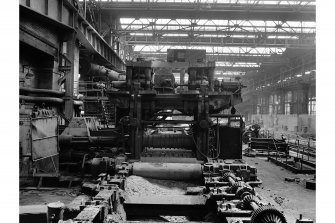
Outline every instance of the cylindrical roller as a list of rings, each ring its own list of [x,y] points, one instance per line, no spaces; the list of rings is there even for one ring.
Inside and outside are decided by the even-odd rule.
[[[80,69],[80,73],[85,76],[106,76],[112,81],[125,80],[126,78],[126,76],[121,74],[117,72],[107,68],[103,66],[92,63],[82,63]]]
[[[59,142],[61,146],[66,145],[76,144],[79,145],[89,145],[106,146],[110,146],[114,145],[117,140],[117,137],[111,136],[88,136],[78,137],[70,135],[60,135],[59,138]]]
[[[197,180],[201,179],[202,175],[202,169],[201,164],[193,164],[187,163],[189,164],[179,163],[152,163],[138,162],[133,163],[133,174],[139,176],[157,179],[168,180],[184,180],[182,181],[191,180]]]
[[[118,88],[125,87],[126,87],[126,83],[127,84],[125,80],[121,80],[123,81],[112,81],[112,87]]]
[[[20,101],[31,102],[39,103],[37,102],[44,103],[56,104],[60,104],[64,103],[64,100],[60,98],[50,97],[42,97],[32,96],[28,96],[20,95],[19,98]]]
[[[190,149],[194,148],[194,142],[192,138],[192,136],[180,134],[154,134],[152,135],[144,135],[143,138],[143,145],[144,147],[163,148],[181,148]]]
[[[21,95],[22,92],[22,95],[31,94],[29,93],[34,94],[51,95],[57,97],[63,97],[65,93],[65,92],[60,91],[56,90],[46,89],[38,89],[34,88],[20,87],[19,90]]]

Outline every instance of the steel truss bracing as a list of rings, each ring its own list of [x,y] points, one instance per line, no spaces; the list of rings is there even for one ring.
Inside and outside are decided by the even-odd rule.
[[[193,18],[218,19],[246,19],[250,20],[254,19],[259,20],[279,20],[284,21],[288,20],[293,21],[299,21],[303,20],[308,21],[315,21],[315,0],[284,1],[235,0],[196,0],[178,1],[144,0],[134,0],[124,1],[111,0],[109,1],[101,1],[100,4],[101,9],[106,13],[112,13],[119,17],[125,17],[131,15],[138,17],[179,18]]]
[[[246,77],[242,82],[248,86],[247,91],[244,91],[244,95],[258,91],[271,91],[275,88],[287,87],[290,86],[304,83],[308,83],[315,82],[316,73],[315,68],[316,68],[315,59],[315,53],[310,53],[312,54],[307,54],[301,57],[295,58],[290,61],[295,61],[287,64],[286,66],[274,72],[273,71],[266,75],[254,76]]]
[[[122,29],[118,33],[132,33],[136,32],[154,34],[158,36],[167,35],[165,36],[176,34],[184,35],[186,34],[214,36],[227,35],[250,35],[250,37],[257,36],[263,36],[272,38],[276,37],[285,38],[296,37],[294,38],[313,37],[315,33],[315,22],[298,21],[300,22],[292,21],[282,21],[244,20],[223,20],[195,19],[160,19],[153,17],[137,18],[133,17],[131,18],[127,17],[120,20]]]
[[[156,44],[175,45],[206,45],[210,46],[214,45],[239,46],[256,46],[275,47],[298,48],[314,47],[315,33],[315,23],[311,22],[287,22],[265,21],[247,21],[241,20],[237,21],[225,20],[206,20],[180,19],[176,20],[147,18],[143,19],[129,18],[120,18],[121,29],[117,31],[118,35],[125,36],[128,44],[148,44],[152,45]]]
[[[210,37],[206,38],[202,37],[191,38],[187,37],[167,37],[157,38],[145,36],[140,37],[138,36],[133,36],[127,40],[127,43],[131,45],[141,44],[142,45],[146,44],[149,45],[173,45],[196,46],[237,46],[237,47],[241,46],[264,47],[269,47],[292,48],[315,48],[314,39],[306,40],[299,40],[277,39],[254,39],[238,38],[234,38],[218,37],[220,38]]]
[[[127,53],[127,58],[133,58],[137,56],[152,57],[165,59],[166,50],[178,48],[189,49],[206,49],[207,59],[212,60],[229,62],[233,64],[240,62],[262,64],[281,64],[286,62],[279,55],[288,48],[299,49],[315,49],[315,0],[288,1],[270,0],[261,1],[257,0],[165,0],[161,1],[153,0],[106,0],[96,1],[102,21],[107,24],[112,17],[119,25],[111,30],[113,37],[124,39],[124,44],[134,48]],[[244,71],[249,66],[241,67]],[[236,71],[236,65],[233,70]]]
[[[225,54],[221,53],[207,53],[206,58],[206,60],[211,61],[228,61],[233,63],[236,62],[245,62],[269,64],[283,64],[283,63],[287,62],[287,59],[283,58],[279,55],[272,55],[252,54],[230,53]],[[167,54],[166,53],[158,52],[159,53],[153,52],[137,52],[136,51],[137,55],[141,55],[146,57],[149,58],[166,59],[167,58]]]
[[[315,22],[298,22],[262,21],[249,21],[241,20],[237,21],[227,20],[212,20],[190,19],[162,19],[144,18],[140,19],[132,18],[121,18],[120,22],[121,26],[120,30],[116,31],[118,35],[124,36],[128,45],[150,45],[159,47],[159,45],[178,46],[185,46],[192,47],[196,46],[241,47],[257,48],[261,47],[272,48],[276,47],[283,48],[315,48]],[[247,59],[245,56],[243,59]],[[255,60],[249,57],[249,59]],[[259,53],[264,54],[264,52]]]

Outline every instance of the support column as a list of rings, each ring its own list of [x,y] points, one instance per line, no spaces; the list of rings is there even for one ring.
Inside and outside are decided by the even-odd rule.
[[[79,54],[79,50],[75,50],[80,46],[77,46],[76,42],[75,33],[72,34],[71,34],[69,39],[67,42],[67,50],[66,52],[67,56],[71,63],[70,66],[70,71],[66,74],[65,85],[64,83],[65,89],[65,94],[64,98],[65,102],[64,112],[65,116],[68,120],[72,120],[74,110],[73,105],[74,85],[75,70],[79,70],[79,60],[76,60],[77,56],[79,57],[80,56],[75,54]]]
[[[185,81],[185,69],[181,69],[180,72],[180,85],[184,85]],[[180,89],[183,90],[184,90],[184,86],[181,86]]]
[[[112,34],[111,41],[111,45],[114,51],[117,51],[117,45],[116,38],[114,34]],[[115,30],[117,30],[117,26],[116,19],[117,18],[113,17],[111,23],[112,33],[115,33]]]
[[[210,91],[214,91],[214,68],[209,68],[208,73],[209,90]]]
[[[194,68],[189,68],[189,82],[188,80],[189,84],[189,90],[195,90],[195,86],[193,85],[195,85],[197,70]]]
[[[136,159],[140,159],[140,155],[142,151],[142,148],[143,130],[141,122],[142,118],[142,114],[141,109],[142,111],[141,104],[141,97],[139,94],[137,97],[136,118],[137,118],[136,139],[135,155],[134,153],[135,160]]]

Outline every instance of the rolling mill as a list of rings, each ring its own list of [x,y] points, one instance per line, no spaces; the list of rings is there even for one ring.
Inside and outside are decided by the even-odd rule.
[[[101,222],[117,214],[117,208],[125,209],[126,216],[117,216],[123,220],[140,216],[173,215],[189,215],[199,220],[211,213],[223,221],[228,217],[250,217],[252,222],[286,222],[284,215],[273,207],[256,199],[255,187],[263,183],[257,176],[257,169],[242,160],[242,137],[244,126],[242,116],[235,113],[234,106],[241,102],[241,90],[244,86],[239,82],[220,83],[217,87],[213,78],[213,64],[207,63],[136,61],[127,64],[125,80],[113,78],[110,87],[105,89],[110,103],[115,109],[115,125],[108,128],[101,128],[97,119],[89,117],[74,117],[59,137],[61,167],[71,161],[78,161],[77,169],[72,167],[72,171],[80,171],[83,177],[88,174],[100,179],[90,187],[84,184],[83,188],[89,188],[90,193],[97,194],[94,199],[85,203],[82,210],[72,221],[68,220],[62,222],[79,222],[84,221]],[[122,197],[115,195],[125,188],[126,178],[132,175],[162,180],[185,180],[198,182],[200,187],[194,187],[192,192],[175,199],[171,202],[161,201],[164,197],[152,198],[128,196]],[[177,69],[191,73],[187,84],[177,84],[172,77],[172,71]],[[96,198],[101,193],[107,193],[103,200]],[[108,75],[108,71],[100,68],[98,73]],[[178,211],[179,207],[183,207],[183,212]],[[118,84],[112,83],[116,80]]]
[[[173,222],[254,223],[313,223],[315,219],[316,152],[315,130],[316,95],[315,90],[315,0],[293,1],[201,0],[193,1],[183,0],[163,1],[145,0],[20,0],[19,115],[19,151],[20,223],[32,222],[45,223],[109,223],[116,222],[139,223]]]

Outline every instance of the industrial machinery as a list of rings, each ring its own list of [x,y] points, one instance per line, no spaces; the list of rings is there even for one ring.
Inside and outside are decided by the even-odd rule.
[[[257,138],[259,137],[259,133],[261,128],[259,124],[251,124],[253,125],[246,126],[245,130],[242,137],[243,142],[246,144],[250,141],[251,138]]]
[[[81,205],[80,211],[70,217],[53,214],[53,218],[65,222],[120,222],[139,216],[177,215],[190,216],[199,221],[203,220],[211,213],[223,221],[227,217],[248,217],[252,223],[265,222],[287,223],[283,214],[271,206],[264,205],[253,188],[263,182],[257,178],[257,169],[242,160],[242,135],[244,128],[244,123],[241,115],[237,114],[234,106],[241,102],[241,90],[244,86],[238,82],[221,82],[214,78],[215,65],[211,62],[205,62],[196,57],[196,61],[181,62],[177,60],[173,62],[149,61],[131,61],[127,63],[126,79],[111,80],[110,87],[105,89],[110,104],[115,110],[115,126],[104,128],[92,117],[77,117],[72,119],[70,123],[59,136],[60,152],[60,167],[65,166],[70,163],[77,163],[75,170],[84,174],[88,171],[99,180],[83,184],[83,191],[89,190],[93,198]],[[189,180],[200,183],[200,188],[188,188],[190,193],[179,197],[138,197],[122,195],[126,178],[131,175],[168,180]],[[179,73],[179,82],[175,76],[175,72]]]
[[[101,152],[101,147],[113,149],[109,151],[124,151],[130,159],[152,162],[196,163],[213,159],[242,159],[241,142],[242,131],[244,123],[241,116],[232,113],[229,109],[233,109],[235,105],[241,102],[241,94],[242,84],[238,82],[220,82],[214,78],[215,63],[211,62],[187,62],[133,61],[127,63],[126,80],[121,80],[120,75],[96,65],[90,65],[86,70],[91,71],[98,76],[107,75],[111,81],[111,87],[105,90],[109,100],[109,104],[115,108],[115,128],[98,129],[92,118],[74,118],[60,136],[60,141],[62,157],[73,161],[73,154],[81,154],[82,160],[90,147],[92,152],[100,151],[99,157],[107,156]],[[175,80],[172,71],[179,71],[180,75],[179,84]],[[185,78],[186,71],[189,75],[187,82]]]
[[[223,110],[230,108],[241,101],[241,90],[243,86],[239,83],[233,82],[226,83],[222,82],[220,88],[214,90],[214,63],[206,62],[199,63],[183,62],[137,61],[128,63],[126,75],[126,80],[122,86],[107,91],[108,96],[116,108],[116,117],[117,123],[126,116],[128,121],[130,145],[129,152],[132,159],[140,159],[144,151],[148,152],[151,148],[176,149],[185,149],[183,150],[176,150],[170,155],[179,156],[186,149],[191,150],[198,160],[204,160],[208,158],[241,159],[241,151],[240,153],[242,118],[238,115],[223,115]],[[172,79],[162,78],[159,72],[155,73],[156,69],[160,71],[164,68],[177,69],[182,70],[180,76],[180,84],[175,83]],[[181,129],[187,129],[187,133],[179,134],[147,134],[148,131],[160,128],[166,128],[166,125],[171,125]],[[184,74],[186,69],[189,74],[188,83],[185,85]],[[151,81],[154,76],[155,82]]]
[[[216,216],[216,222],[226,222],[227,217],[243,218],[251,219],[247,222],[256,223],[264,222],[267,223],[287,223],[285,216],[273,206],[265,203],[253,187],[258,183],[254,182],[245,182],[243,177],[238,177],[232,167],[226,163],[216,163],[210,162],[205,164],[202,173],[198,174],[196,168],[188,165],[190,170],[193,169],[193,178],[200,178],[204,176],[210,177],[219,174],[221,185],[206,183],[204,187],[188,188],[186,195],[172,196],[156,196],[148,197],[128,196],[123,193],[126,178],[131,174],[139,171],[139,167],[134,167],[140,163],[131,164],[123,161],[120,165],[116,165],[115,174],[111,175],[104,173],[100,174],[98,179],[92,183],[84,183],[83,188],[87,193],[92,194],[92,199],[86,201],[80,204],[80,209],[71,212],[62,210],[62,204],[56,209],[53,203],[48,205],[48,219],[54,220],[61,223],[98,222],[132,222],[130,219],[136,216],[154,217],[159,215],[190,216],[194,219],[207,219],[206,221],[213,222],[208,218],[213,212]],[[190,176],[184,174],[189,171],[181,172],[181,176]],[[215,167],[213,166],[221,167],[218,174]]]

